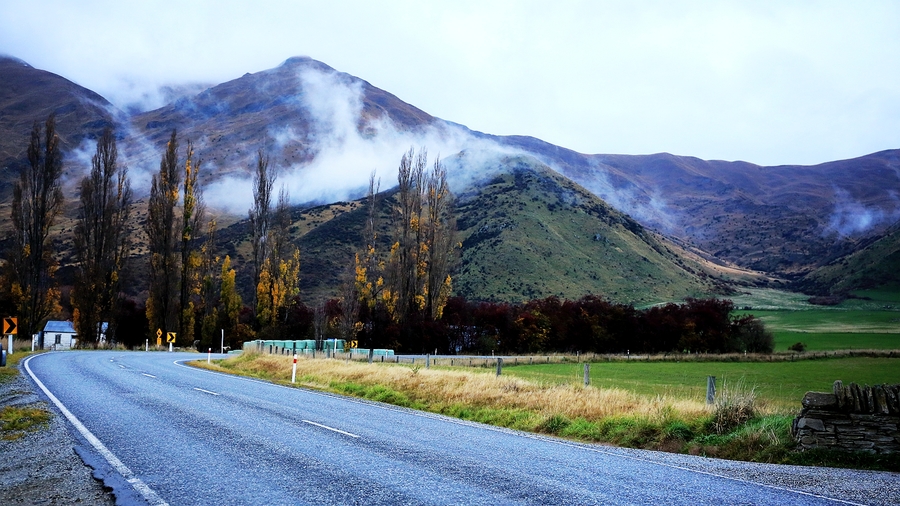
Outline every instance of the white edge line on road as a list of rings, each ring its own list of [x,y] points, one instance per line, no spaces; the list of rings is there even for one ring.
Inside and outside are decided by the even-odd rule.
[[[156,378],[156,376],[146,373],[143,373],[141,374],[147,377],[154,378]]]
[[[202,388],[194,387],[194,390],[217,396],[221,395],[218,393],[203,389]]]
[[[36,376],[29,367],[30,360],[38,355],[34,355],[25,359],[23,366],[33,380],[69,421],[126,481],[151,504],[157,506],[168,506],[167,502],[163,500],[160,496],[140,479],[123,463],[95,436],[62,404]]]
[[[197,359],[180,359],[172,362],[176,365],[190,369],[209,373],[222,375],[241,380],[301,391],[310,394],[331,397],[339,397],[348,401],[382,408],[387,410],[401,412],[421,417],[441,420],[460,425],[505,433],[607,455],[656,465],[723,479],[797,494],[854,506],[868,506],[865,504],[776,485],[769,484],[692,468],[610,451],[556,439],[551,437],[464,420],[451,418],[447,416],[400,407],[374,401],[360,399],[299,387],[292,387],[262,380],[195,367],[188,366],[182,362],[192,361]]]
[[[355,438],[360,438],[360,436],[321,424],[314,422],[306,420],[301,420],[302,422],[335,432]]]

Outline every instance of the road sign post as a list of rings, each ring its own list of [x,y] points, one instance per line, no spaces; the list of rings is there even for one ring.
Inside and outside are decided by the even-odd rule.
[[[3,334],[8,334],[8,346],[7,355],[11,355],[13,352],[13,340],[18,331],[17,326],[17,317],[4,317],[3,320]]]
[[[175,342],[176,338],[176,333],[174,332],[167,332],[166,337],[166,339],[169,344],[169,352],[173,352],[173,346]]]
[[[17,317],[5,317],[3,320],[3,334],[14,335],[18,333],[17,324]]]

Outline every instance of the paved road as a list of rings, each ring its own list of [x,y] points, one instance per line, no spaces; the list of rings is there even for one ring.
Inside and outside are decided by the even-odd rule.
[[[573,444],[386,406],[198,370],[175,362],[201,358],[196,354],[125,352],[61,352],[33,356],[26,364],[28,369],[83,427],[89,442],[96,436],[94,458],[111,463],[148,502],[160,504],[524,504],[547,505],[578,504],[842,504],[837,500],[652,462],[600,446]]]

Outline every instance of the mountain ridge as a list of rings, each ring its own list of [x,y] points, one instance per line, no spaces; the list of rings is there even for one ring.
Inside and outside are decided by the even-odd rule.
[[[885,150],[860,157],[809,166],[759,166],[748,162],[711,160],[661,153],[646,155],[584,154],[528,136],[497,136],[476,131],[433,116],[364,81],[308,57],[293,57],[274,68],[247,74],[177,100],[158,109],[130,115],[123,113],[97,94],[59,76],[33,68],[17,59],[0,59],[1,68],[15,70],[17,78],[0,82],[0,97],[14,97],[0,102],[1,179],[10,183],[21,162],[31,122],[57,110],[61,138],[68,153],[109,125],[122,129],[120,151],[140,178],[156,168],[162,148],[174,128],[182,139],[191,139],[206,168],[200,174],[205,184],[227,181],[227,198],[236,197],[231,181],[248,181],[258,148],[268,150],[285,178],[310,177],[315,169],[321,178],[348,186],[333,201],[360,193],[365,184],[347,179],[369,173],[370,167],[351,174],[333,170],[335,154],[384,144],[398,153],[371,159],[377,167],[393,170],[401,152],[417,141],[432,142],[449,150],[488,151],[498,156],[527,154],[637,220],[644,227],[675,238],[699,256],[729,265],[796,280],[869,244],[900,216],[900,204],[891,189],[900,187],[900,150]],[[492,169],[482,161],[474,161],[458,168],[467,175],[466,185],[490,179]],[[53,83],[50,88],[33,87],[37,102],[28,103],[16,82]],[[77,173],[79,160],[69,159],[71,173]],[[336,137],[346,143],[331,145]]]

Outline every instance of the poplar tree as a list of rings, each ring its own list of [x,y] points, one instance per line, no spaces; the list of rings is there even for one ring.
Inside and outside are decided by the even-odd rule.
[[[425,269],[424,292],[426,313],[433,319],[440,318],[452,290],[452,280],[449,273],[454,251],[457,245],[455,237],[456,225],[452,212],[453,200],[447,179],[447,172],[439,157],[434,160],[432,170],[427,176],[425,198],[428,219],[424,225],[424,244],[419,250],[424,257]]]
[[[237,291],[235,282],[236,272],[231,266],[230,256],[226,255],[222,263],[221,274],[221,278],[220,305],[221,311],[219,315],[221,326],[227,334],[232,335],[238,328],[238,320],[241,308],[243,304],[240,296]]]
[[[269,254],[263,263],[257,288],[257,318],[261,326],[276,327],[283,321],[279,317],[287,318],[290,303],[299,292],[300,251],[290,240],[289,231],[291,223],[288,192],[282,187],[270,232]]]
[[[221,283],[221,275],[218,271],[219,257],[215,254],[216,232],[216,219],[210,219],[207,224],[206,236],[200,252],[201,263],[200,268],[200,300],[202,307],[201,340],[205,347],[214,342],[214,337],[217,331],[218,311],[216,305]]]
[[[175,209],[178,202],[180,178],[180,172],[178,166],[176,133],[174,129],[161,160],[159,172],[152,176],[146,227],[150,257],[150,284],[147,305],[147,316],[152,334],[158,329],[164,332],[178,332],[179,269],[175,249],[178,236],[175,224]]]
[[[354,277],[353,290],[360,304],[372,309],[381,295],[385,280],[381,274],[384,266],[379,265],[376,246],[378,221],[378,203],[377,196],[380,189],[380,179],[376,180],[376,175],[374,171],[370,175],[368,191],[366,198],[367,216],[362,238],[362,249],[356,253],[353,273]]]
[[[115,339],[116,325],[116,312],[121,299],[120,289],[122,285],[126,259],[130,243],[126,229],[130,211],[131,191],[126,168],[118,165],[116,140],[111,128],[106,128],[98,141],[90,175],[83,178],[80,187],[80,204],[74,234],[74,247],[77,265],[72,300],[74,325],[83,342],[95,343],[99,341],[102,324],[107,323],[106,337],[110,342]]]
[[[275,176],[268,171],[269,158],[261,148],[258,152],[257,165],[253,183],[253,206],[249,211],[249,219],[251,227],[251,244],[253,259],[253,286],[258,288],[264,264],[269,255],[268,237],[269,233],[269,222],[271,207],[271,194]],[[258,297],[254,290],[254,308],[258,305]]]
[[[450,192],[445,168],[438,157],[434,162],[432,170],[427,171],[427,152],[423,149],[417,154],[411,149],[402,157],[398,172],[398,188],[393,220],[395,242],[392,246],[387,265],[388,282],[382,298],[388,309],[397,321],[404,322],[414,315],[419,314],[439,319],[451,291],[450,267],[455,245],[455,223],[452,216],[452,196]]]
[[[182,219],[180,252],[181,256],[180,295],[179,299],[180,319],[180,329],[184,342],[190,342],[194,341],[195,321],[195,306],[192,296],[200,294],[200,285],[199,272],[202,260],[201,254],[194,247],[201,230],[201,226],[205,209],[198,181],[200,169],[200,162],[193,163],[193,144],[188,141],[184,169],[184,178],[182,196]]]
[[[60,212],[63,200],[60,181],[63,168],[63,162],[55,127],[55,116],[49,115],[42,130],[38,122],[34,122],[27,151],[28,164],[20,174],[19,181],[14,185],[11,209],[12,239],[7,258],[7,289],[16,302],[21,335],[29,336],[39,331],[45,320],[58,309],[59,291],[55,284],[54,277],[56,266],[52,256],[52,246],[49,240],[50,230]]]

